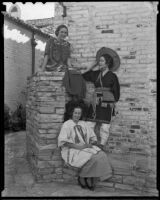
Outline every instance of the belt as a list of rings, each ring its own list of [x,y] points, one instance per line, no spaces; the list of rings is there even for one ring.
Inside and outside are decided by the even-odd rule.
[[[110,124],[110,121],[103,120],[95,119],[87,118],[86,121],[94,122],[98,122],[103,123]]]
[[[102,92],[103,91],[111,91],[111,88],[107,87],[102,87],[104,88],[100,87],[96,87],[98,88],[95,88],[95,92],[98,93]]]

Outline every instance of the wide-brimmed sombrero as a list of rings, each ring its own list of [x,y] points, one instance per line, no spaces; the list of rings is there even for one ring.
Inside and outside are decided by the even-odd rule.
[[[113,65],[111,69],[113,71],[115,71],[119,68],[120,64],[120,59],[118,54],[113,50],[109,48],[104,47],[100,48],[97,52],[96,56],[96,60],[99,61],[100,57],[103,55],[107,54],[111,56],[113,60]]]

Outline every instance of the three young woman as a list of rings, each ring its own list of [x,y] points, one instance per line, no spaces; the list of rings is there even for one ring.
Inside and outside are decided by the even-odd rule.
[[[76,167],[80,169],[78,180],[79,184],[84,188],[86,187],[93,190],[95,186],[95,181],[98,177],[101,180],[105,180],[112,176],[112,170],[110,165],[108,161],[107,155],[102,150],[106,143],[108,139],[111,120],[114,113],[115,103],[119,100],[120,96],[120,88],[118,79],[116,75],[112,70],[115,69],[115,65],[118,65],[115,61],[115,52],[110,49],[106,49],[106,52],[100,53],[96,59],[96,63],[92,66],[82,73],[83,78],[87,81],[93,82],[95,86],[95,92],[92,99],[93,111],[92,117],[86,121],[80,120],[82,116],[82,108],[78,105],[74,105],[71,115],[70,119],[64,122],[61,129],[58,139],[58,145],[61,149],[62,159],[71,166]],[[65,71],[66,68],[72,67],[70,61],[71,47],[70,43],[65,40],[68,35],[68,28],[64,25],[60,25],[55,32],[56,38],[52,38],[47,42],[45,51],[44,60],[42,67],[43,70],[50,71]],[[97,123],[100,124],[100,143],[97,139],[97,137],[94,131],[95,126]],[[94,70],[97,65],[98,69]]]

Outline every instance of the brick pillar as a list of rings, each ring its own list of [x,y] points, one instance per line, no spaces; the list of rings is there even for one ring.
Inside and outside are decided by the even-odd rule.
[[[71,168],[65,165],[61,157],[60,150],[57,145],[57,139],[63,122],[63,118],[65,110],[65,105],[70,99],[69,95],[66,93],[65,89],[62,85],[62,80],[65,72],[39,72],[28,79],[27,88],[27,97],[26,110],[27,120],[26,124],[27,140],[27,158],[36,181],[39,182],[62,181],[75,181],[77,172],[76,168]],[[86,94],[86,99],[88,102],[93,91],[93,84],[87,84],[87,90],[91,90]]]
[[[28,83],[27,87],[28,91],[26,110],[27,116],[27,122],[26,126],[27,136],[27,157],[31,167],[32,172],[34,175],[36,180],[40,182],[56,180],[58,179],[61,180],[62,178],[62,167],[63,163],[60,154],[60,150],[57,146],[57,138],[63,121],[63,117],[65,106],[67,99],[64,86],[62,88],[62,79],[65,72],[40,72],[28,79]]]

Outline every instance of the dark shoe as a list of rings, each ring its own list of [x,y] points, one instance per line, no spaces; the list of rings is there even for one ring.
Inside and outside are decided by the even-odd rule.
[[[82,183],[80,176],[79,175],[77,181],[78,179],[78,183],[81,187],[81,188],[85,189],[83,188],[87,188],[86,184]]]
[[[93,191],[94,191],[95,188],[94,179],[93,177],[89,178],[85,178],[85,181],[88,188],[89,189]]]
[[[104,146],[101,144],[96,145],[102,150],[103,150]]]

